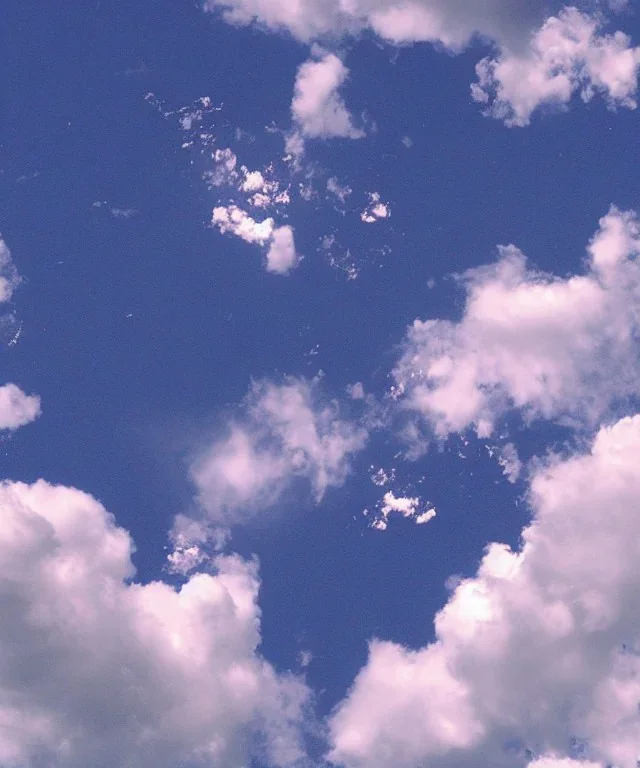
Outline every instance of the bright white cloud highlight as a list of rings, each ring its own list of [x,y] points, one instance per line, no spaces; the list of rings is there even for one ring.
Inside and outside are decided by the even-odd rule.
[[[258,655],[260,611],[257,602],[259,583],[256,564],[234,556],[216,558],[212,574],[197,573],[178,589],[161,582],[135,583],[131,539],[96,500],[81,491],[40,482],[31,485],[4,482],[0,487],[0,602],[3,618],[0,638],[0,761],[3,765],[76,767],[125,765],[140,768],[173,768],[177,765],[203,766],[246,765],[252,755],[275,765],[286,765],[301,757],[297,731],[308,694],[304,685],[292,676],[280,676]]]
[[[222,234],[230,233],[242,239],[247,243],[263,245],[271,239],[274,228],[274,221],[270,216],[259,223],[243,210],[234,205],[218,206],[213,209],[212,224],[218,227]]]
[[[302,63],[297,72],[291,109],[293,120],[296,127],[295,134],[303,138],[343,138],[358,139],[364,136],[364,131],[355,127],[339,91],[346,81],[349,71],[338,57],[319,48],[313,48],[314,58]],[[295,155],[301,154],[301,148],[294,148],[295,140],[290,138],[287,143],[287,150]]]
[[[268,246],[266,257],[266,267],[267,271],[282,275],[288,274],[299,262],[295,248],[293,229],[287,225],[276,228],[274,218],[268,217],[259,222],[237,206],[232,204],[227,206],[218,206],[213,209],[212,220],[212,225],[217,227],[222,234],[232,234],[250,244]]]
[[[374,192],[372,193],[368,193],[369,203],[360,216],[361,220],[366,223],[374,223],[380,219],[384,219],[390,217],[390,211],[389,206],[381,201],[380,193]]]
[[[273,230],[271,242],[266,258],[266,270],[278,274],[285,275],[298,264],[298,259],[295,248],[293,229],[289,226],[282,226]]]
[[[342,485],[350,469],[350,458],[365,446],[368,431],[355,423],[341,417],[337,402],[325,402],[320,395],[318,382],[292,378],[280,385],[267,382],[253,384],[241,412],[228,426],[227,433],[205,449],[192,466],[191,474],[197,489],[199,500],[213,524],[232,525],[241,522],[276,503],[295,478],[303,478],[310,484],[315,500],[320,501],[328,488]]]
[[[0,430],[14,430],[35,420],[41,413],[41,404],[39,396],[26,394],[13,383],[0,386]]]
[[[529,493],[534,519],[524,530],[519,553],[497,542],[488,546],[475,578],[460,581],[449,601],[435,618],[436,641],[416,652],[391,642],[375,640],[370,644],[369,659],[330,722],[332,744],[331,760],[348,768],[369,768],[470,765],[512,766],[515,758],[504,747],[519,743],[539,758],[533,765],[558,768],[573,765],[561,759],[570,756],[570,738],[577,735],[587,743],[584,758],[604,765],[635,766],[640,734],[640,631],[637,624],[640,589],[640,464],[640,415],[600,430],[587,454],[551,462],[534,472]]]
[[[419,497],[395,496],[391,490],[384,494],[382,501],[377,506],[376,512],[371,523],[371,527],[382,532],[387,529],[390,515],[394,514],[398,514],[405,518],[413,520],[417,524],[423,524],[428,522],[436,516],[436,510],[429,504],[423,504]],[[379,483],[374,480],[375,485]],[[368,514],[367,509],[364,513]]]
[[[419,413],[438,437],[474,427],[480,436],[489,436],[497,419],[517,408],[526,419],[572,418],[595,424],[616,400],[640,392],[640,351],[638,344],[640,309],[640,227],[635,213],[611,208],[589,246],[586,274],[562,279],[528,269],[525,256],[514,246],[501,247],[497,264],[471,270],[460,278],[468,293],[462,318],[457,322],[438,320],[416,320],[408,331],[404,352],[394,373],[398,385],[395,390],[406,407]]]
[[[472,95],[476,101],[488,104],[486,114],[505,121],[508,126],[524,126],[529,124],[532,113],[543,104],[566,105],[577,91],[585,103],[597,94],[602,95],[610,108],[621,107],[635,109],[640,61],[640,47],[634,49],[628,36],[621,32],[601,34],[599,20],[570,7],[565,9],[556,17],[550,17],[532,37],[530,44],[524,51],[514,52],[505,50],[495,59],[485,58],[477,66],[478,82],[472,85]]]

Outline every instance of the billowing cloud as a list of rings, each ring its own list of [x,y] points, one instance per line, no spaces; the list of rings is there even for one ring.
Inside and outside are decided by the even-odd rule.
[[[563,279],[529,269],[524,255],[513,245],[499,248],[500,258],[496,264],[471,270],[460,278],[468,294],[462,317],[458,322],[439,320],[416,320],[408,331],[405,348],[394,374],[398,385],[395,391],[407,407],[420,414],[434,433],[441,437],[473,426],[481,437],[490,435],[497,419],[517,408],[526,419],[568,418],[594,424],[620,399],[639,393],[640,365],[638,339],[640,316],[640,228],[635,212],[622,212],[612,206],[589,245],[586,273]]]
[[[629,38],[621,32],[601,35],[602,17],[597,11],[588,14],[568,5],[555,16],[548,16],[549,4],[538,0],[453,0],[301,0],[295,3],[278,3],[271,0],[205,0],[205,9],[222,10],[225,20],[237,24],[257,23],[273,30],[286,30],[302,41],[317,40],[328,34],[338,36],[353,35],[368,29],[390,42],[397,44],[428,42],[455,52],[463,50],[475,38],[494,43],[498,51],[498,56],[483,59],[477,66],[478,82],[471,87],[474,98],[487,105],[486,113],[515,126],[527,125],[534,109],[544,103],[567,104],[577,91],[586,102],[597,93],[602,95],[610,106],[634,108],[640,58],[639,49],[631,47]],[[349,130],[348,113],[341,109],[342,130]],[[609,11],[620,10],[624,3],[608,2]],[[339,70],[339,61],[332,61],[334,74]],[[327,61],[327,75],[331,69]]]
[[[340,415],[338,403],[324,401],[320,394],[318,382],[292,378],[280,385],[264,382],[254,384],[245,400],[241,413],[229,423],[226,434],[207,447],[192,465],[191,473],[201,503],[214,523],[228,525],[241,522],[249,516],[274,504],[294,478],[305,478],[310,485],[315,499],[319,501],[329,487],[342,485],[348,473],[352,455],[363,448],[367,439],[366,429]]]
[[[478,82],[472,85],[472,94],[475,100],[488,105],[486,114],[505,121],[509,126],[523,126],[529,123],[532,113],[543,104],[566,105],[578,91],[583,101],[589,101],[595,94],[602,95],[610,107],[624,107],[635,109],[640,63],[640,47],[632,48],[630,38],[621,32],[601,35],[599,20],[572,7],[564,10],[556,17],[550,17],[533,36],[528,48],[514,52],[505,49],[497,59],[485,58],[477,66]]]
[[[211,573],[197,573],[178,589],[161,582],[142,584],[133,581],[132,540],[95,499],[79,490],[38,482],[32,485],[8,482],[0,484],[0,602],[3,618],[0,635],[0,764],[73,768],[121,766],[136,768],[243,765],[253,756],[274,765],[289,765],[302,755],[297,735],[307,697],[306,687],[295,677],[278,675],[257,651],[260,640],[257,564],[234,556],[216,558]]]
[[[41,402],[38,396],[25,394],[19,387],[12,383],[0,386],[0,430],[14,430],[35,420],[41,413]]]
[[[339,137],[356,139],[364,136],[364,132],[356,128],[342,98],[338,92],[348,76],[349,71],[338,57],[321,49],[314,48],[315,58],[303,63],[297,72],[291,109],[293,119],[300,133],[306,138],[330,138]]]
[[[435,618],[435,641],[418,651],[379,639],[370,643],[369,659],[329,723],[332,743],[331,761],[348,768],[399,768],[489,765],[499,768],[523,763],[528,754],[537,768],[576,768],[594,763],[571,762],[573,737],[581,744],[580,758],[604,765],[635,766],[640,740],[640,631],[638,627],[640,585],[640,415],[601,429],[587,454],[546,462],[532,476],[529,499],[535,517],[522,533],[522,547],[516,552],[498,542],[488,546],[475,577],[460,581],[449,601]]]
[[[466,45],[475,34],[502,42],[519,40],[537,23],[541,23],[547,4],[539,0],[490,0],[480,3],[469,0],[412,0],[400,2],[395,0],[301,0],[295,3],[274,2],[270,0],[205,0],[204,7],[211,11],[221,10],[227,22],[242,25],[255,23],[274,30],[286,30],[301,41],[311,41],[328,34],[340,35],[359,32],[368,28],[389,41],[404,43],[420,41],[438,43],[452,49],[458,49]]]

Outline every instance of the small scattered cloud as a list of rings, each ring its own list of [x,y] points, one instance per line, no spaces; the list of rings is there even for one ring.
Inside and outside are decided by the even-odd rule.
[[[342,203],[351,195],[353,191],[352,188],[347,185],[341,185],[336,177],[333,176],[328,178],[326,186],[329,193],[333,195]]]
[[[373,223],[381,219],[389,218],[390,214],[390,209],[388,204],[382,202],[380,194],[377,192],[371,192],[373,193],[368,193],[369,203],[360,215],[361,220],[366,223]]]
[[[265,264],[267,271],[286,276],[300,261],[296,253],[293,230],[289,225],[277,227],[272,217],[266,218],[259,222],[254,219],[246,212],[234,205],[214,207],[212,217],[212,225],[218,228],[222,234],[232,234],[248,243],[263,246],[268,246],[265,259]]]
[[[139,214],[138,209],[128,208],[123,208],[111,206],[107,201],[94,201],[91,208],[98,209],[103,209],[116,219],[127,220]]]
[[[365,516],[371,517],[370,527],[383,532],[388,528],[389,518],[392,514],[397,514],[407,519],[411,519],[417,524],[424,524],[436,517],[436,510],[429,502],[423,503],[419,497],[397,496],[391,491],[387,491],[382,499],[376,506],[375,512],[371,514],[368,509],[364,511]]]

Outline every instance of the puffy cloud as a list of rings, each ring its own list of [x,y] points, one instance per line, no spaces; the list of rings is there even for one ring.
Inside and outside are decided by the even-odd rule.
[[[390,214],[389,206],[381,201],[380,193],[374,192],[372,193],[368,193],[369,203],[365,209],[361,213],[360,217],[363,222],[368,223],[373,223],[381,219],[389,218]]]
[[[534,110],[544,103],[567,104],[578,90],[586,102],[596,93],[603,95],[610,106],[634,108],[640,58],[640,49],[631,47],[629,37],[621,32],[601,35],[602,17],[598,11],[588,14],[568,5],[555,16],[548,16],[549,4],[538,0],[486,0],[480,3],[468,0],[299,0],[295,3],[279,3],[272,0],[205,0],[205,9],[222,11],[227,21],[237,24],[257,23],[273,30],[287,30],[300,40],[313,41],[328,35],[353,35],[368,29],[393,44],[428,42],[455,52],[462,51],[475,37],[494,43],[498,51],[497,58],[484,58],[477,66],[478,82],[471,87],[476,100],[488,105],[486,113],[514,126],[527,125]],[[351,135],[354,126],[340,101],[336,108],[330,108],[331,120],[340,132],[326,135]],[[340,78],[341,63],[334,57],[325,60],[321,80],[329,85]],[[625,1],[608,0],[608,10],[615,12],[625,7]],[[309,67],[318,67],[321,62],[308,62]],[[323,118],[312,122],[323,126]]]
[[[271,0],[205,0],[204,7],[210,11],[222,10],[225,20],[234,24],[247,25],[255,22],[273,30],[286,30],[301,41],[310,41],[329,34],[335,35],[356,33],[368,28],[387,40],[398,43],[426,41],[440,44],[452,49],[461,49],[476,34],[499,41],[517,41],[541,20],[547,4],[538,0],[486,0],[482,4],[469,0],[343,0],[300,0],[295,3],[284,3]]]
[[[171,767],[177,765],[218,766],[247,764],[252,755],[272,764],[286,765],[301,757],[297,734],[308,692],[303,684],[292,676],[279,676],[257,651],[260,640],[257,564],[234,556],[216,558],[212,573],[197,573],[178,589],[161,582],[142,584],[133,581],[132,541],[95,499],[75,489],[52,486],[40,480],[32,485],[9,482],[0,485],[0,506],[3,522],[0,532],[0,602],[3,618],[0,636],[0,761],[4,765],[94,766]]]
[[[377,505],[377,511],[371,523],[371,527],[382,532],[387,529],[390,515],[396,513],[405,518],[413,520],[417,524],[424,524],[428,522],[436,516],[436,510],[428,503],[424,505],[419,497],[397,496],[391,491],[389,491],[384,494],[382,501]],[[375,479],[374,484],[379,484]],[[365,510],[365,514],[368,514],[368,510]]]
[[[41,413],[41,402],[38,396],[25,394],[19,387],[12,383],[0,386],[0,430],[14,430],[35,420]]]
[[[218,206],[213,209],[212,224],[218,227],[222,234],[230,233],[242,239],[247,243],[262,245],[271,240],[274,229],[274,221],[270,216],[259,223],[236,205]]]
[[[476,67],[478,82],[472,85],[472,94],[475,100],[489,105],[485,113],[504,121],[509,126],[523,126],[528,124],[532,114],[541,104],[565,105],[578,90],[583,100],[588,101],[596,94],[601,94],[611,108],[620,106],[634,109],[640,66],[640,47],[631,48],[630,39],[625,33],[601,34],[599,20],[570,7],[565,9],[556,17],[549,17],[533,36],[527,49],[516,52],[505,50],[495,59],[485,58]]]
[[[497,264],[471,270],[460,277],[468,293],[462,318],[457,322],[438,320],[416,320],[408,331],[405,349],[394,373],[398,385],[394,390],[407,407],[420,414],[438,437],[474,426],[480,436],[490,435],[497,419],[518,408],[526,419],[572,418],[594,424],[619,399],[639,393],[640,369],[638,342],[640,303],[640,226],[634,212],[622,212],[612,207],[589,245],[587,268],[583,275],[560,278],[529,269],[524,255],[513,245],[501,247]]]
[[[418,651],[377,639],[370,644],[369,657],[349,693],[330,719],[331,761],[349,768],[411,767],[428,764],[432,768],[475,765],[510,766],[528,756],[535,768],[593,768],[595,763],[635,767],[640,739],[640,632],[636,621],[640,607],[640,467],[636,459],[640,450],[640,415],[600,429],[587,454],[548,461],[533,473],[529,497],[534,517],[522,533],[522,546],[516,553],[504,544],[489,544],[475,577],[457,582],[453,596],[435,618],[435,641]],[[570,744],[578,736],[583,746],[579,762]]]
[[[282,226],[273,230],[271,242],[266,258],[266,267],[268,271],[284,275],[286,274],[297,265],[298,259],[295,248],[293,229],[289,226]]]
[[[315,48],[316,57],[303,63],[298,69],[291,108],[293,118],[303,136],[310,138],[324,138],[341,137],[357,139],[364,136],[364,132],[354,127],[351,116],[337,90],[345,83],[349,71],[336,55]]]
[[[295,130],[287,137],[286,150],[296,160],[304,153],[304,140],[308,138],[342,138],[359,139],[365,135],[364,131],[355,127],[351,115],[338,91],[347,79],[349,71],[338,57],[315,46],[311,51],[314,57],[301,65],[297,72],[291,109]]]
[[[233,234],[248,243],[262,246],[268,245],[266,256],[266,270],[281,275],[285,275],[299,263],[295,248],[293,229],[288,225],[276,227],[273,218],[269,217],[259,222],[237,206],[232,204],[227,206],[218,206],[213,209],[212,224],[217,227],[222,234]]]
[[[292,378],[280,385],[264,382],[254,384],[246,398],[241,414],[230,422],[227,433],[204,450],[192,466],[191,473],[201,503],[214,523],[228,525],[241,522],[249,516],[274,504],[296,476],[307,480],[317,501],[321,500],[327,488],[342,485],[349,471],[351,456],[364,447],[367,439],[367,429],[341,417],[336,402],[324,402],[320,396],[317,380],[308,381]]]

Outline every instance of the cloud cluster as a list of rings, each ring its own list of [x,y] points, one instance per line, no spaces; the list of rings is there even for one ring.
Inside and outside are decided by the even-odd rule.
[[[621,32],[601,34],[602,18],[598,12],[587,13],[568,5],[555,16],[548,16],[549,4],[536,0],[486,0],[482,3],[466,0],[304,0],[294,3],[274,3],[270,0],[206,0],[205,9],[222,10],[225,20],[235,24],[257,23],[272,30],[286,30],[302,41],[310,42],[327,35],[342,36],[369,30],[395,45],[426,41],[454,52],[462,51],[475,37],[497,46],[498,56],[484,58],[477,66],[478,82],[472,85],[473,99],[487,105],[486,113],[513,126],[527,125],[534,110],[542,104],[567,104],[577,91],[586,102],[598,93],[603,95],[610,107],[634,108],[640,62],[640,49],[632,47],[629,37]],[[300,98],[301,104],[311,103],[310,128],[325,132],[316,135],[357,136],[342,101],[336,101],[327,108],[314,109],[314,99]],[[321,82],[328,93],[334,94],[344,71],[338,59],[330,53],[323,61],[306,63],[300,71],[297,79]],[[620,10],[620,2],[610,3],[611,11]]]
[[[229,423],[226,434],[207,447],[192,465],[191,475],[197,489],[199,500],[213,522],[222,525],[233,525],[275,504],[295,478],[303,478],[308,482],[317,501],[321,500],[327,488],[341,486],[350,470],[350,457],[364,447],[368,436],[366,428],[341,416],[337,402],[325,402],[319,392],[318,382],[292,378],[280,385],[265,381],[253,385],[244,402],[242,412]]]
[[[502,120],[509,126],[525,126],[529,123],[533,112],[543,104],[566,105],[578,91],[583,101],[589,101],[595,94],[601,94],[611,108],[620,107],[635,109],[640,63],[640,47],[632,47],[630,39],[625,33],[600,34],[600,20],[586,14],[573,7],[565,8],[557,17],[549,17],[533,35],[527,49],[516,51],[504,50],[496,59],[484,58],[476,67],[478,82],[471,86],[474,100],[488,105],[486,114]]]
[[[161,582],[136,584],[131,557],[133,546],[129,536],[94,498],[75,489],[38,482],[32,485],[9,482],[0,485],[0,604],[3,617],[0,635],[0,761],[3,765],[84,767],[129,766],[133,768],[246,764],[252,756],[273,765],[288,765],[300,758],[299,731],[308,694],[306,687],[295,677],[278,675],[257,651],[260,640],[257,565],[234,556],[216,558],[213,574],[198,573],[177,589]]]
[[[623,212],[612,206],[589,245],[585,274],[561,278],[529,269],[524,255],[513,245],[500,247],[498,263],[471,270],[460,277],[467,294],[463,315],[458,322],[439,320],[416,320],[408,331],[404,352],[394,372],[397,386],[395,392],[407,408],[421,415],[433,433],[440,437],[474,427],[480,436],[490,436],[497,420],[516,408],[526,420],[566,418],[594,425],[621,399],[637,394],[640,389],[640,263],[640,226],[635,212]]]
[[[640,448],[640,415],[600,429],[588,453],[541,465],[532,477],[529,495],[535,518],[523,531],[521,549],[516,552],[497,542],[488,546],[475,577],[461,581],[435,620],[436,641],[417,651],[379,640],[371,641],[368,660],[347,696],[331,719],[332,761],[347,768],[382,768],[392,764],[399,768],[482,765],[509,766],[530,756],[536,768],[594,765],[570,761],[572,738],[581,740],[584,756],[602,765],[635,766],[640,740],[640,636],[636,622],[640,607],[640,468],[636,459]]]
[[[390,210],[388,204],[382,202],[380,194],[377,192],[371,192],[373,193],[368,193],[369,203],[359,216],[364,223],[374,223],[379,220],[389,218],[390,214]]]
[[[436,516],[436,511],[430,503],[423,503],[419,497],[397,496],[391,491],[387,491],[380,502],[376,506],[376,510],[369,526],[377,530],[384,531],[388,528],[389,518],[393,513],[414,521],[417,524],[425,524]],[[369,516],[369,511],[365,509],[365,515]]]

